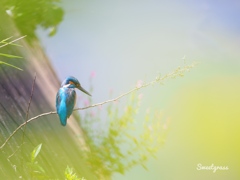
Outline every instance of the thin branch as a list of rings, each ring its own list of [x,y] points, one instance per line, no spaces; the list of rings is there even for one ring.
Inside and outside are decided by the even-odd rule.
[[[1,46],[0,47],[1,48],[10,44],[12,44],[12,43],[17,41],[26,37],[28,35],[24,35],[26,36],[23,36],[12,41],[8,42]]]
[[[24,140],[24,134],[26,127],[27,121],[29,116],[29,112],[32,99],[34,90],[36,78],[36,72],[34,78],[32,85],[31,93],[30,98],[28,104],[26,115],[24,127],[23,131],[22,144]]]
[[[0,149],[2,149],[6,144],[14,135],[16,132],[24,126],[26,122],[23,123],[16,128],[13,132],[5,141],[1,146]],[[52,114],[56,114],[56,111],[51,111],[53,112],[49,112],[38,115],[28,120],[27,119],[27,123],[28,123],[43,116],[49,115]]]
[[[16,151],[13,152],[8,158],[8,159],[10,158],[20,149],[24,142],[24,138],[26,126],[25,126],[27,123],[28,118],[29,114],[30,107],[33,95],[35,85],[36,77],[36,72],[34,78],[32,85],[31,93],[30,98],[28,103],[28,107],[27,108],[25,121],[24,126],[22,137],[22,142],[21,144]]]
[[[193,63],[192,65],[188,65],[183,67],[184,68],[179,67],[174,71],[171,73],[167,74],[162,77],[161,78],[159,74],[155,79],[155,80],[149,82],[141,85],[132,89],[127,92],[122,94],[115,98],[99,103],[88,106],[87,107],[79,108],[74,109],[73,111],[80,110],[82,110],[98,106],[104,105],[104,104],[116,101],[125,96],[133,92],[138,90],[149,86],[158,83],[162,84],[165,80],[172,78],[175,78],[179,76],[183,76],[184,74],[184,72],[188,71],[196,65],[198,63]]]
[[[26,119],[25,124],[27,124],[28,117],[29,115],[29,111],[32,99],[35,86],[36,76],[36,72],[34,78],[32,85],[31,93],[30,98],[27,109],[26,115]]]
[[[115,98],[99,103],[94,104],[86,107],[81,108],[77,108],[72,111],[88,109],[93,107],[100,106],[104,105],[104,104],[116,101],[125,96],[133,92],[138,90],[149,86],[158,83],[163,84],[164,81],[171,78],[175,78],[181,76],[183,76],[185,72],[186,72],[193,68],[197,63],[193,63],[192,65],[187,65],[181,68],[182,67],[179,67],[172,72],[161,77],[159,74],[155,79],[155,80],[149,82],[134,88],[127,92],[122,94]],[[44,113],[36,116],[28,120],[17,127],[13,132],[5,141],[0,147],[1,150],[14,135],[18,130],[22,128],[25,124],[37,119],[41,117],[46,116],[52,114],[57,114],[57,112],[56,111],[52,111],[50,112]]]
[[[18,151],[19,151],[21,147],[24,143],[23,143],[9,156],[8,156],[7,160],[10,161],[10,158],[16,154],[17,152]]]

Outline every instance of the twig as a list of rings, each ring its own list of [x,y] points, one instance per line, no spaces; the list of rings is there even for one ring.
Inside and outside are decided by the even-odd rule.
[[[29,111],[32,99],[35,85],[36,77],[36,72],[34,78],[32,85],[31,93],[30,98],[28,104],[26,115],[24,127],[23,134],[22,143],[23,143],[25,128],[26,128],[25,124],[26,126],[29,114]]]
[[[184,74],[184,72],[188,71],[196,65],[198,63],[194,63],[191,65],[187,65],[181,68],[182,67],[179,67],[172,72],[161,77],[159,76],[156,77],[155,80],[151,81],[140,86],[136,87],[125,93],[124,93],[117,97],[103,102],[94,104],[86,107],[81,108],[77,108],[72,111],[81,110],[82,110],[98,106],[104,105],[104,104],[116,101],[121,98],[133,92],[138,90],[149,86],[157,83],[161,83],[161,84],[167,79],[171,78],[175,78],[179,76],[183,76]],[[57,114],[57,112],[56,111],[52,111],[50,112],[44,113],[36,116],[30,119],[23,123],[13,131],[13,132],[5,141],[0,147],[1,150],[6,144],[14,135],[18,130],[22,128],[25,124],[44,116],[52,114]]]
[[[12,44],[12,43],[17,41],[26,37],[28,35],[24,35],[26,36],[23,36],[12,41],[4,44],[5,45],[0,46],[0,48],[1,48],[10,44]]]
[[[5,141],[1,146],[0,149],[2,149],[6,144],[14,135],[16,132],[24,126],[26,122],[23,123],[16,128],[13,132]],[[27,119],[27,123],[28,123],[34,120],[39,118],[40,117],[52,114],[56,114],[56,111],[51,111],[53,112],[49,112],[38,115],[28,120]]]
[[[29,100],[27,109],[26,114],[25,122],[23,126],[24,126],[22,137],[22,142],[21,144],[16,151],[13,152],[8,158],[8,159],[12,157],[21,147],[23,145],[25,132],[26,126],[25,126],[27,123],[28,118],[29,114],[29,111],[33,95],[35,85],[36,77],[36,72],[34,78],[32,85],[31,93],[30,98]]]
[[[23,143],[9,156],[8,156],[7,160],[10,161],[10,158],[16,154],[19,149],[20,151],[20,149],[23,144]]]
[[[104,105],[104,104],[116,101],[125,96],[133,92],[143,88],[147,87],[151,85],[153,85],[157,83],[163,83],[166,79],[178,77],[176,76],[183,76],[184,74],[184,72],[188,71],[196,65],[198,63],[194,63],[191,65],[185,66],[182,68],[178,68],[174,71],[171,73],[167,74],[162,77],[158,76],[155,79],[155,80],[149,82],[134,88],[127,92],[122,94],[115,98],[99,103],[88,106],[87,107],[79,108],[74,109],[73,111],[80,110],[82,110],[98,106]]]

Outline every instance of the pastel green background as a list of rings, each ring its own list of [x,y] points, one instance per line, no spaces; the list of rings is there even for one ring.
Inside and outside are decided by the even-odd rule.
[[[196,61],[200,63],[183,77],[168,81],[162,86],[158,85],[142,90],[143,98],[140,114],[144,112],[149,107],[163,112],[165,117],[170,119],[169,130],[165,144],[158,154],[158,160],[152,159],[147,163],[148,171],[139,166],[123,175],[117,174],[113,176],[113,180],[128,179],[164,179],[168,180],[175,179],[207,179],[211,180],[230,179],[240,179],[240,90],[240,43],[239,39],[240,27],[240,5],[238,1],[193,1],[189,0],[175,1],[92,1],[64,1],[62,5],[65,11],[65,18],[54,37],[48,38],[45,32],[38,30],[38,34],[45,50],[58,74],[61,79],[69,75],[77,76],[85,90],[90,86],[89,77],[92,71],[96,74],[93,83],[94,90],[92,99],[94,104],[108,99],[111,88],[115,96],[127,91],[136,85],[137,80],[150,81],[159,73],[164,74],[170,72],[179,66]],[[196,169],[199,163],[205,166],[228,166],[229,170],[224,171],[218,170],[216,172]]]

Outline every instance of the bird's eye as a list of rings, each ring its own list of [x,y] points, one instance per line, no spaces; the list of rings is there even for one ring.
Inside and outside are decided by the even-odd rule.
[[[69,81],[69,84],[75,84],[71,81]]]

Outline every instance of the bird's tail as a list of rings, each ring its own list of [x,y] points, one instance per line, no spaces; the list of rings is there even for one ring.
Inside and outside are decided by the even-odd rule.
[[[66,126],[67,122],[67,116],[61,115],[59,115],[59,120],[60,118],[61,125]]]

